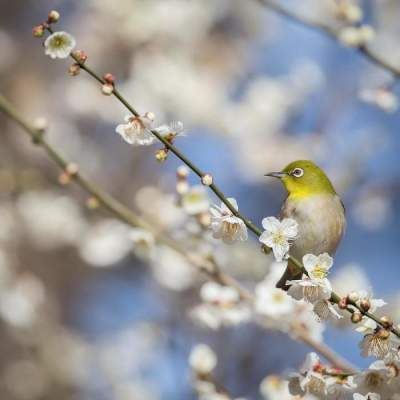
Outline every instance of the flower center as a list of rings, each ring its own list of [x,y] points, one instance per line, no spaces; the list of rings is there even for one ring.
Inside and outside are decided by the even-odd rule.
[[[285,297],[283,293],[277,293],[273,294],[272,298],[274,302],[279,303],[283,303]]]
[[[327,270],[323,267],[319,265],[317,265],[314,269],[312,273],[313,277],[317,278],[318,279],[324,279],[327,275]]]

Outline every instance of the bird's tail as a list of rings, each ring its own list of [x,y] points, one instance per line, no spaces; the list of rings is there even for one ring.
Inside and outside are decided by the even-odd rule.
[[[302,275],[302,271],[294,264],[289,260],[288,263],[287,267],[285,271],[282,276],[276,284],[276,287],[286,291],[289,289],[290,285],[285,284],[289,280],[294,280],[301,279]]]

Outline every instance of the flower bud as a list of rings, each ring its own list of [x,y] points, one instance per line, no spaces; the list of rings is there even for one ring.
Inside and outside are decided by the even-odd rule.
[[[114,87],[113,86],[113,85],[106,83],[107,84],[103,84],[101,90],[103,94],[109,96],[113,94]]]
[[[186,179],[189,174],[189,170],[187,166],[186,165],[182,165],[177,168],[177,178],[180,179]]]
[[[384,316],[380,318],[380,321],[382,325],[386,328],[391,328],[393,326],[393,322],[388,316]]]
[[[338,307],[341,309],[346,309],[348,305],[348,302],[346,297],[344,297],[340,299],[338,303]]]
[[[359,296],[357,292],[353,291],[354,292],[350,292],[347,296],[347,299],[349,303],[355,303],[359,300]]]
[[[88,57],[84,50],[77,50],[73,52],[73,55],[79,63],[83,64],[87,59]]]
[[[40,133],[44,133],[47,130],[48,126],[48,122],[46,118],[42,117],[37,117],[33,122],[33,126],[36,131]]]
[[[69,75],[73,76],[77,76],[80,72],[80,65],[77,63],[75,63],[71,65],[68,70]]]
[[[39,25],[34,27],[33,26],[32,33],[34,37],[43,37],[44,33],[45,30],[43,25]]]
[[[176,190],[178,194],[182,195],[188,192],[189,188],[189,186],[186,180],[179,180],[176,185]]]
[[[362,318],[362,314],[360,312],[356,311],[351,315],[351,322],[356,324],[357,323],[361,322]]]
[[[77,174],[79,171],[79,166],[75,163],[68,163],[68,164],[65,169],[65,172],[71,177],[77,175]]]
[[[201,181],[203,185],[208,186],[212,185],[213,181],[213,179],[212,175],[208,174],[204,174],[201,178]]]
[[[168,149],[164,148],[157,151],[155,156],[157,161],[162,162],[166,160],[168,156]]]
[[[58,22],[60,18],[60,14],[59,12],[55,10],[51,10],[48,14],[48,23],[54,23]]]
[[[68,173],[64,172],[63,173],[59,175],[58,181],[61,185],[65,185],[69,184],[71,180],[71,176]]]
[[[87,199],[86,204],[87,208],[91,209],[95,209],[99,207],[99,202],[97,198],[92,196]]]
[[[115,81],[115,78],[113,74],[109,73],[108,73],[104,75],[103,78],[106,83],[113,85]]]
[[[361,310],[365,312],[369,312],[367,311],[371,308],[371,304],[369,300],[370,299],[365,298],[361,300],[359,305],[360,305]]]

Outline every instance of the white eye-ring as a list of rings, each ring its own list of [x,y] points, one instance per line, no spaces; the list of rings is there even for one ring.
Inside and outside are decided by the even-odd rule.
[[[296,168],[292,171],[291,175],[297,178],[302,177],[304,173],[304,170],[301,168]]]

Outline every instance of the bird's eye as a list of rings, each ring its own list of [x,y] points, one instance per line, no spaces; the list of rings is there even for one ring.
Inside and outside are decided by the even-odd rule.
[[[298,178],[302,176],[303,176],[304,172],[305,171],[301,168],[296,168],[292,171],[291,175]]]

